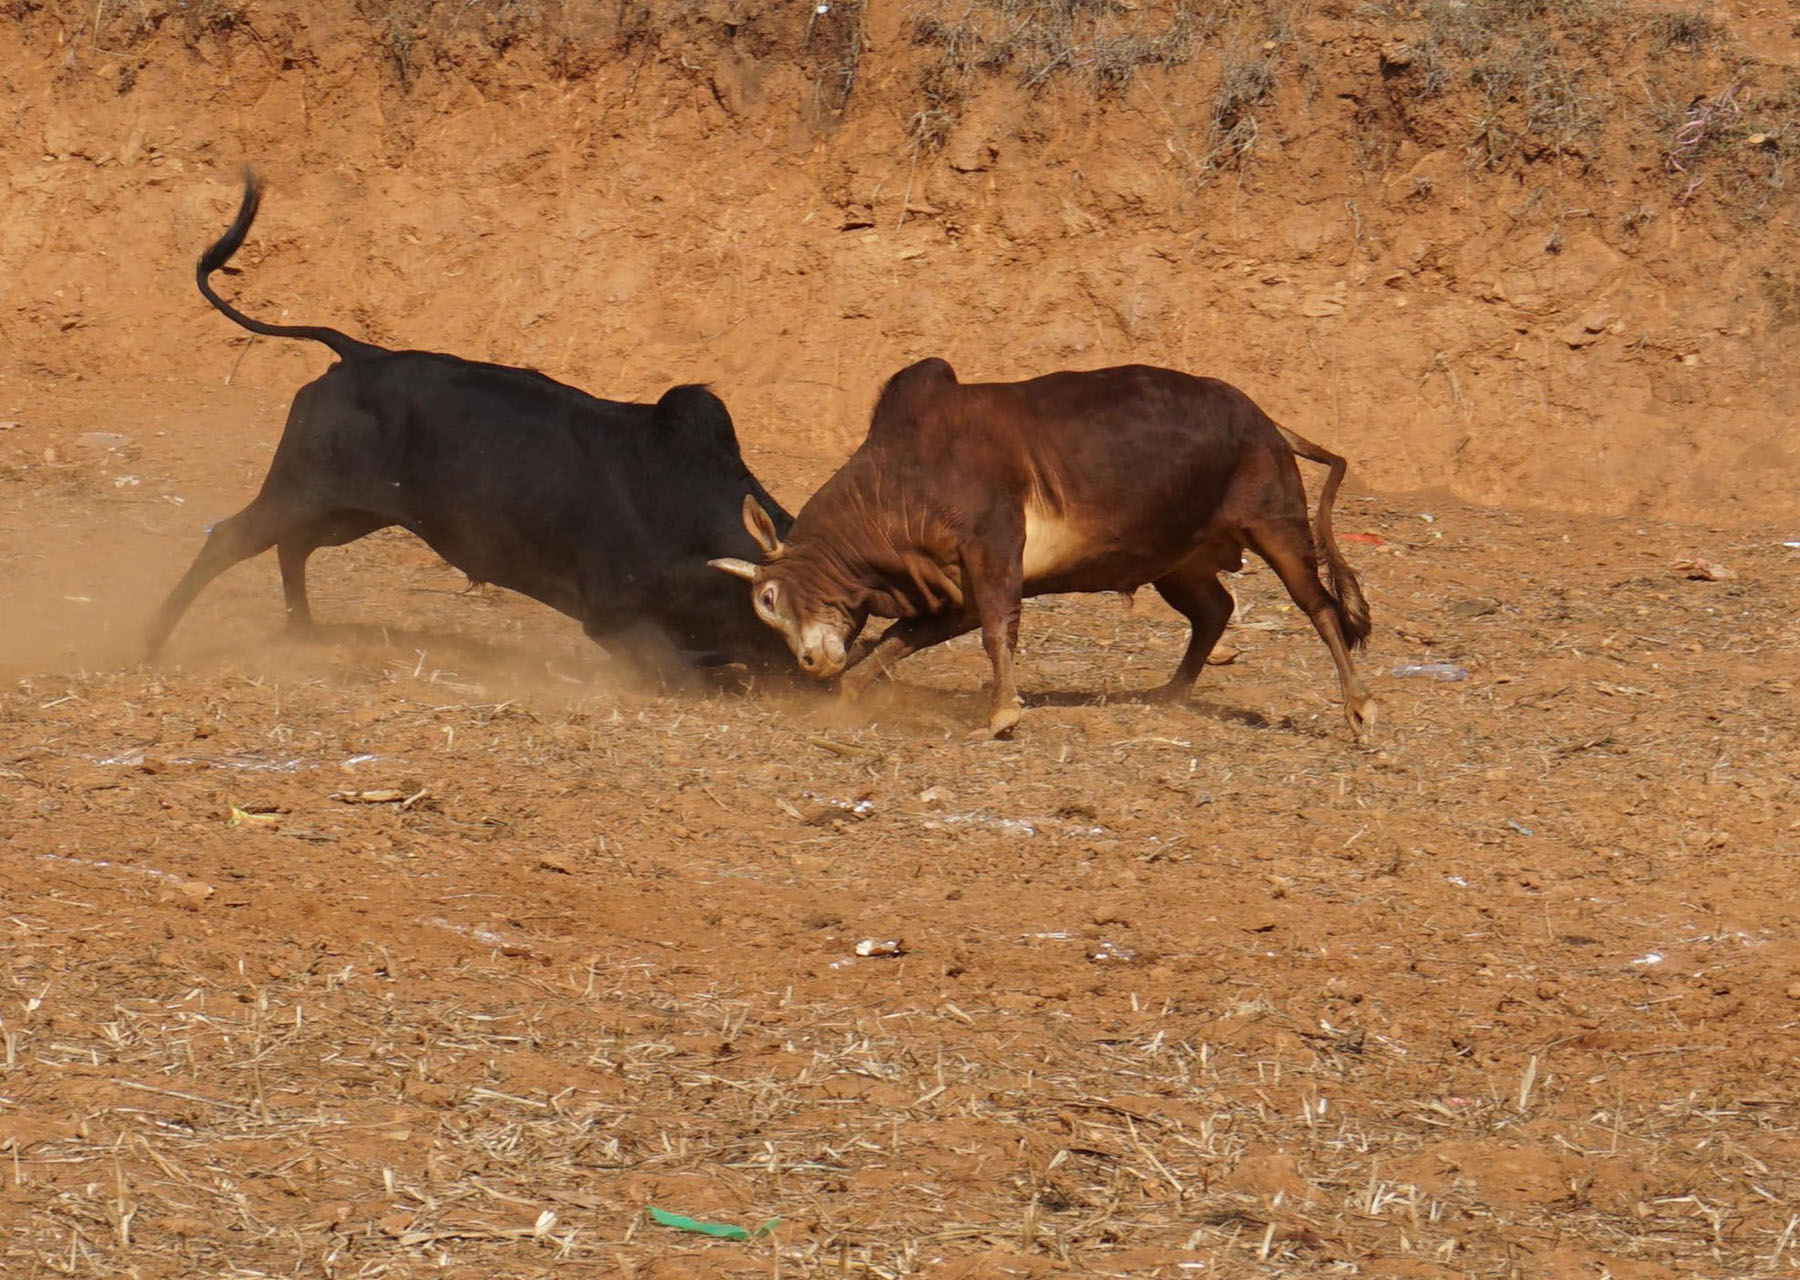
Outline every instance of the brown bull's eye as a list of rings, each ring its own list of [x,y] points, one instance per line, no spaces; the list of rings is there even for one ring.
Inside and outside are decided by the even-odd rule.
[[[771,586],[763,589],[759,597],[759,606],[766,612],[771,613],[775,612],[776,589]]]

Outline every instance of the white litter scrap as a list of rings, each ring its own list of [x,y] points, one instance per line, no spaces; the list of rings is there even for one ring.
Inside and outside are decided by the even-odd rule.
[[[186,877],[156,868],[118,862],[102,859],[96,859],[56,853],[45,853],[38,856],[43,860],[57,862],[105,871],[118,871],[176,883],[185,882]]]
[[[200,766],[214,769],[250,772],[295,773],[304,769],[321,767],[320,761],[297,757],[282,759],[245,755],[208,758],[188,755],[161,757],[167,764],[178,766]],[[126,750],[111,755],[86,757],[96,764],[106,766],[139,767],[146,762],[147,754],[140,750]],[[357,757],[354,762],[370,761],[380,758],[375,756]]]
[[[866,798],[855,801],[847,801],[839,798],[826,796],[812,791],[802,791],[801,797],[827,808],[843,810],[859,818],[867,818],[875,813],[874,801]]]
[[[1065,835],[1097,837],[1106,834],[1107,829],[1100,825],[1074,822],[1054,817],[1029,820],[999,816],[982,810],[975,810],[967,812],[945,814],[939,817],[926,820],[922,825],[930,831],[950,827],[967,827],[991,830],[1014,836],[1033,837],[1046,830]]]

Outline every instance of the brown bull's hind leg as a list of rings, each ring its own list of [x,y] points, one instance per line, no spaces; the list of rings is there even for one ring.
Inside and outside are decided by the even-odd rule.
[[[1190,641],[1179,666],[1166,683],[1148,694],[1150,701],[1180,701],[1189,692],[1230,620],[1235,605],[1231,594],[1218,580],[1217,571],[1208,564],[1193,568],[1184,566],[1156,581],[1152,584],[1167,603],[1189,619],[1191,627]]]
[[[1252,548],[1273,568],[1297,605],[1308,615],[1329,650],[1337,670],[1347,718],[1354,737],[1364,739],[1376,724],[1376,704],[1354,670],[1337,602],[1320,582],[1312,537],[1304,519],[1270,521],[1247,529]]]

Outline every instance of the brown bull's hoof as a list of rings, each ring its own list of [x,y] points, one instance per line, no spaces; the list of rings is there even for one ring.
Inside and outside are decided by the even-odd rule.
[[[988,724],[988,734],[995,739],[1009,737],[1022,716],[1022,707],[1015,701],[1010,701],[991,712]]]

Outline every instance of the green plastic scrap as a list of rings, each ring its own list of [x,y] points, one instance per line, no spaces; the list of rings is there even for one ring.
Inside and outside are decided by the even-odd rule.
[[[647,1213],[653,1221],[660,1225],[721,1239],[744,1240],[759,1238],[770,1233],[779,1223],[779,1218],[771,1218],[752,1231],[735,1225],[700,1221],[683,1215],[666,1212],[653,1206],[647,1206]]]

